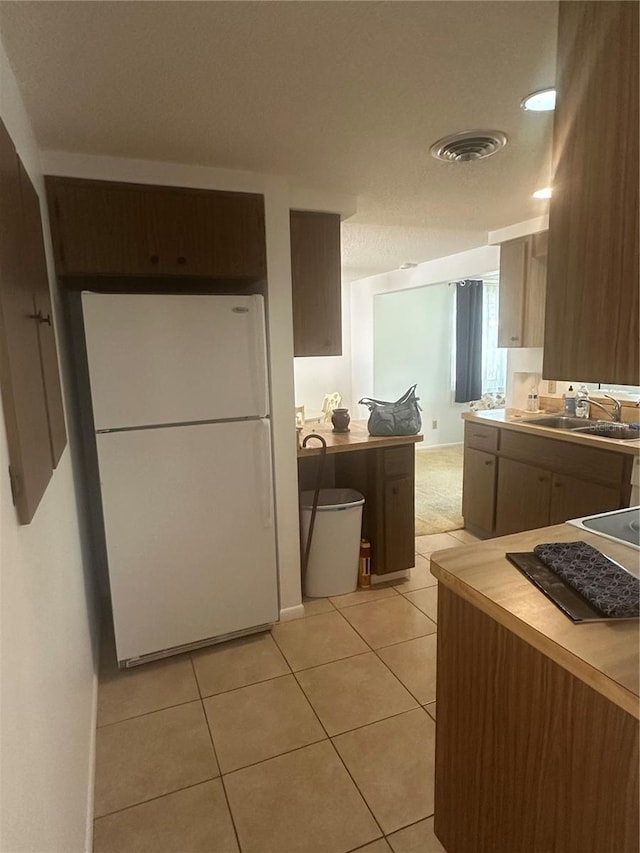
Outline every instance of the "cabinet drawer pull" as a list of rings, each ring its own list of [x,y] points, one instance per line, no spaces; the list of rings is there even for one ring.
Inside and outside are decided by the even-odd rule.
[[[155,254],[154,254],[150,256],[150,262],[155,265],[159,263],[159,256]]]
[[[539,482],[544,483],[545,481],[546,483],[548,478],[546,476],[542,475],[541,474],[538,478]]]
[[[511,336],[510,340],[513,341],[517,341],[519,340],[519,336]]]
[[[493,465],[493,460],[485,460],[484,463],[486,466],[490,466]]]
[[[187,263],[187,260],[185,256],[178,256],[177,261],[177,262],[179,265],[183,265]]]
[[[399,490],[398,487],[393,487],[392,489],[392,493],[395,495],[399,494]]]

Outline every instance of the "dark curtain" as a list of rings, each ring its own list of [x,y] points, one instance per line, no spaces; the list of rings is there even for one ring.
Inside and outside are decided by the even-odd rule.
[[[482,281],[467,280],[456,284],[456,371],[455,402],[467,402],[479,399],[482,395],[482,296],[483,288]]]

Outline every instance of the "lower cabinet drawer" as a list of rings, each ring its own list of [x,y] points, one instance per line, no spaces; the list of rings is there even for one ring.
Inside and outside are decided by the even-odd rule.
[[[473,448],[490,452],[497,451],[499,444],[499,428],[472,422],[465,422],[465,444]]]
[[[560,472],[583,479],[619,485],[623,479],[624,463],[622,454],[576,444],[564,440],[541,437],[505,429],[502,433],[500,444],[501,455],[532,462],[551,471]]]

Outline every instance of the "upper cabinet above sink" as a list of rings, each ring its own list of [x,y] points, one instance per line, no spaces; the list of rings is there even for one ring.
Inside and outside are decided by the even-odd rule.
[[[542,347],[544,335],[547,241],[547,231],[516,238],[500,245],[500,281],[498,346],[511,348],[518,347]]]
[[[634,385],[639,383],[638,318],[639,314],[638,175],[639,74],[638,61],[638,4],[633,2],[585,2],[575,0],[559,3],[557,82],[557,103],[554,121],[554,150],[555,172],[549,218],[546,313],[543,374],[546,378],[570,381],[579,380]]]

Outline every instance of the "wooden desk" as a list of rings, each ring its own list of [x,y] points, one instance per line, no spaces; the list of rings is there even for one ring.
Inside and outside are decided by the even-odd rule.
[[[423,440],[422,435],[377,437],[368,435],[366,421],[351,421],[349,433],[334,433],[330,425],[318,425],[302,430],[301,440],[310,433],[320,434],[327,441],[327,456],[322,484],[324,488],[351,488],[360,492],[366,498],[363,510],[362,536],[370,541],[372,573],[380,575],[411,568],[415,563],[415,458],[414,445]],[[303,491],[315,488],[321,451],[319,442],[310,442],[307,448],[298,448],[299,489]]]

